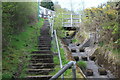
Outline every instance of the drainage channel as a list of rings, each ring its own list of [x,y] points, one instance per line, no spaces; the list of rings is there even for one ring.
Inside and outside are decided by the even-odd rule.
[[[29,63],[30,63],[28,66],[27,73],[26,71],[27,75],[26,77],[28,80],[31,79],[35,79],[44,80],[48,80],[53,76],[48,74],[52,71],[53,71],[54,68],[53,55],[50,49],[51,47],[51,37],[49,33],[49,24],[47,20],[44,22],[43,28],[42,26],[41,31],[41,33],[40,31],[41,36],[39,36],[38,43],[38,51],[33,51],[30,55],[30,59]]]
[[[76,45],[72,43],[69,43],[68,47],[71,52],[72,52],[72,55],[76,61],[85,61],[87,65],[85,70],[83,70],[83,72],[86,76],[88,80],[90,80],[88,79],[92,80],[90,79],[95,80],[99,78],[99,79],[103,79],[107,80],[115,78],[112,73],[108,70],[107,71],[104,67],[100,67],[96,62],[97,58],[96,60],[96,57],[92,56],[89,55],[91,55],[89,51],[92,51],[88,49],[90,48],[86,47],[83,48],[79,47],[80,45],[81,44],[77,45],[79,44]],[[89,47],[91,47],[90,45]]]

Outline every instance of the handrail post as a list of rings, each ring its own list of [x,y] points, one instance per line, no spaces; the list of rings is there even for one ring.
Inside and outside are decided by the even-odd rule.
[[[51,76],[53,77],[48,80],[55,80],[61,75],[68,69],[72,66],[73,66],[73,70],[74,74],[73,72],[74,76],[73,79],[76,80],[76,67],[75,66],[76,62],[75,61],[71,61],[67,64],[59,71],[53,76]]]
[[[51,37],[53,37],[53,30],[54,22],[54,18],[53,16],[52,21],[51,32]]]
[[[73,62],[72,72],[73,78],[73,80],[76,80],[76,62]]]

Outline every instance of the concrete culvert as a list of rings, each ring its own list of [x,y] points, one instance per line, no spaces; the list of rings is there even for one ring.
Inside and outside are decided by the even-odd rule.
[[[71,49],[71,52],[76,52],[76,49]]]
[[[86,49],[83,48],[79,49],[79,52],[85,52],[85,50]]]
[[[81,57],[83,61],[88,61],[88,58],[86,57]]]
[[[69,36],[68,32],[67,34],[66,32],[66,36]]]
[[[74,59],[77,61],[79,61],[79,57],[78,56],[74,56]]]
[[[69,42],[72,43],[72,41]]]
[[[100,75],[107,75],[107,71],[103,68],[99,68],[98,71]]]
[[[86,71],[86,75],[89,76],[93,76],[93,70],[91,69],[87,69]]]
[[[96,57],[94,56],[90,56],[90,58],[89,56],[90,60],[95,61],[96,59]]]
[[[78,46],[81,44],[78,44],[80,43],[76,44]]]

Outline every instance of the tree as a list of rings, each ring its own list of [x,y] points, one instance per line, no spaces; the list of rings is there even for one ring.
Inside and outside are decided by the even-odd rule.
[[[50,0],[43,0],[45,1],[42,0],[41,2],[41,6],[54,11],[54,3]]]

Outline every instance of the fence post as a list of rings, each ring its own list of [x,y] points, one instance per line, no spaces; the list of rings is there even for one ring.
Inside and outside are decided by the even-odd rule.
[[[72,72],[73,78],[73,80],[76,80],[76,62],[73,62]]]

